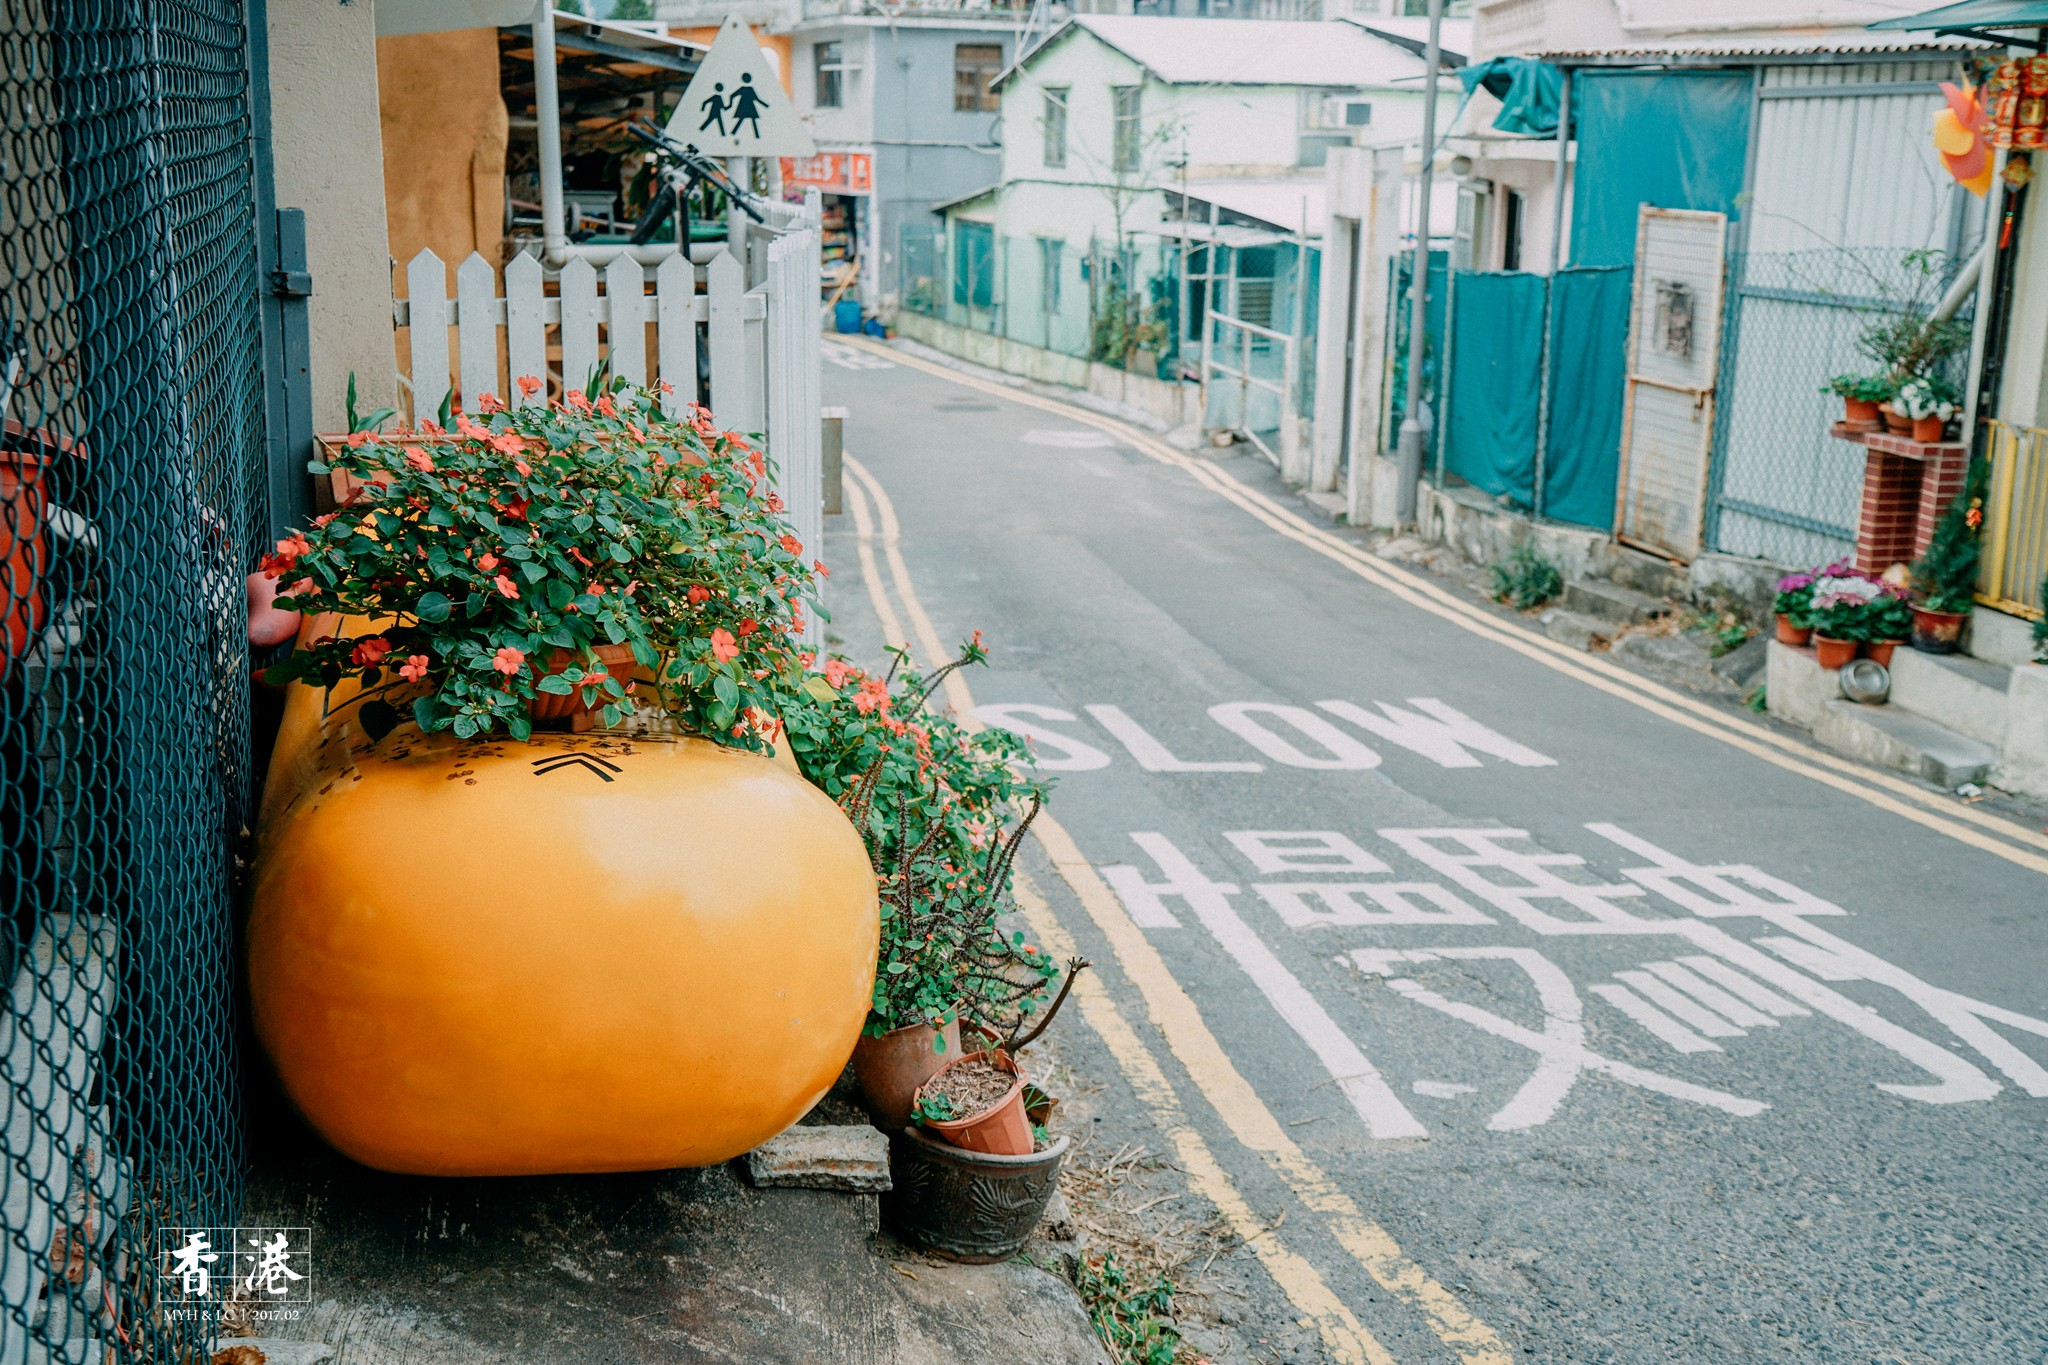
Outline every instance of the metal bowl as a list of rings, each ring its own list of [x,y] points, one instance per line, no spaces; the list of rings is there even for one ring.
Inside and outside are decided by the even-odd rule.
[[[1839,685],[1844,696],[1855,702],[1866,704],[1884,703],[1888,696],[1890,681],[1888,670],[1874,659],[1858,658],[1843,666],[1839,671]]]

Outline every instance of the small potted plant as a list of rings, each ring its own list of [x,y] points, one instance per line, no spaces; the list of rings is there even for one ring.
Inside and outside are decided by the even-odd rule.
[[[1962,630],[1973,604],[1981,556],[1981,532],[1989,469],[1988,461],[1977,459],[1970,466],[1965,485],[1938,521],[1927,548],[1913,566],[1912,643],[1916,650],[1932,653],[1954,653],[1960,646]]]
[[[900,650],[889,671],[873,674],[837,656],[815,664],[782,715],[798,770],[847,809],[864,834],[882,893],[882,939],[868,1023],[852,1059],[863,1100],[879,1126],[892,1131],[908,1124],[916,1088],[962,1052],[962,1027],[989,1027],[988,1015],[1010,1008],[1013,973],[1043,980],[1051,964],[997,935],[994,922],[1007,906],[1008,863],[1000,863],[993,895],[973,896],[961,870],[985,866],[1010,812],[1041,800],[1047,784],[1019,773],[1027,750],[1018,735],[995,727],[973,732],[925,704],[950,671],[987,659],[978,634],[954,660],[928,677],[909,667]]]
[[[1815,574],[1812,570],[1785,575],[1776,584],[1773,603],[1778,641],[1789,646],[1805,646],[1814,632],[1811,615]]]
[[[1918,443],[1935,444],[1941,441],[1962,397],[1953,384],[1939,375],[1930,374],[1917,377],[1902,385],[1892,399],[1894,407],[1912,421],[1912,438]]]
[[[1821,390],[1843,398],[1845,406],[1844,426],[1853,430],[1878,430],[1883,424],[1878,406],[1892,398],[1895,389],[1892,381],[1881,375],[1842,374],[1834,377]]]
[[[1872,605],[1884,592],[1876,580],[1851,572],[1825,574],[1815,579],[1811,612],[1814,632],[1813,643],[1817,660],[1821,667],[1831,670],[1842,668],[1856,657],[1860,644],[1868,638]]]

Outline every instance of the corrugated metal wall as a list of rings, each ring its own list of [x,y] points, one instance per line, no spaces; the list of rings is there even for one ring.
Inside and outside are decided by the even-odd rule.
[[[1973,248],[1981,230],[1981,204],[1946,175],[1931,143],[1931,119],[1941,106],[1937,83],[1961,75],[1960,62],[1860,62],[1769,67],[1762,70],[1742,252],[1730,262],[1732,297],[1710,543],[1715,549],[1792,564],[1822,563],[1852,547],[1862,482],[1863,450],[1827,436],[1838,402],[1820,391],[1829,376],[1871,368],[1855,347],[1856,337],[1873,318],[1915,294],[1939,293],[1940,283]],[[1931,283],[1901,263],[1916,248],[1945,252]]]

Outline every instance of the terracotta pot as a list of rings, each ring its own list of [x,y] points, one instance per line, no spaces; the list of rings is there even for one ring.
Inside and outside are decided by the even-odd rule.
[[[12,661],[23,656],[42,628],[47,613],[41,587],[51,562],[43,527],[48,503],[46,460],[29,452],[0,451],[0,680],[8,675]]]
[[[1812,641],[1817,661],[1822,668],[1829,670],[1837,670],[1856,658],[1859,643],[1854,640],[1840,640],[1815,634]]]
[[[928,1120],[921,1124],[942,1141],[970,1151],[1001,1155],[1028,1155],[1033,1151],[1034,1141],[1023,1103],[1023,1077],[1013,1057],[1003,1052],[975,1052],[944,1064],[917,1092],[918,1102],[948,1070],[972,1060],[988,1059],[1012,1075],[1012,1084],[1002,1098],[972,1116],[944,1121]]]
[[[449,1176],[568,1174],[710,1166],[751,1149],[796,1121],[832,1086],[849,1059],[872,999],[879,924],[875,878],[858,832],[833,801],[782,761],[688,737],[636,734],[628,740],[540,733],[529,744],[422,734],[408,721],[371,746],[359,727],[352,679],[332,692],[292,685],[265,789],[246,929],[252,1025],[293,1105],[343,1155],[386,1172]]]
[[[1845,425],[1856,429],[1871,430],[1880,427],[1882,423],[1878,403],[1874,401],[1849,398],[1845,398]]]
[[[897,1234],[926,1250],[962,1262],[981,1265],[1008,1260],[1022,1248],[1036,1228],[1055,1189],[1059,1168],[1072,1140],[1063,1135],[1043,1150],[1020,1156],[993,1155],[960,1149],[912,1126],[891,1136],[891,1189],[881,1197],[882,1216]]]
[[[1924,444],[1936,444],[1942,441],[1947,425],[1946,419],[1932,415],[1914,419],[1912,429],[1912,440]]]
[[[579,733],[593,728],[598,721],[598,714],[608,697],[593,706],[582,701],[583,688],[579,687],[565,695],[538,691],[529,704],[529,717],[537,722],[568,721],[570,730]],[[610,676],[621,677],[635,664],[631,646],[606,644],[594,646],[594,651]],[[551,652],[546,676],[560,673],[579,661],[579,654],[559,648]]]
[[[1895,649],[1903,641],[1895,640],[1865,642],[1863,646],[1864,655],[1889,670]]]
[[[1879,410],[1885,426],[1889,431],[1902,434],[1910,433],[1914,420],[1895,409],[1888,403],[1880,406]]]
[[[1942,612],[1928,610],[1916,604],[1912,608],[1913,631],[1911,644],[1918,651],[1939,654],[1955,653],[1959,648],[1962,629],[1968,613]]]
[[[1779,642],[1791,646],[1806,646],[1812,634],[1812,627],[1796,625],[1790,616],[1784,613],[1778,613],[1776,617],[1776,637]]]
[[[854,1047],[852,1062],[862,1098],[877,1126],[885,1131],[899,1130],[908,1124],[916,1092],[921,1085],[946,1064],[963,1056],[958,1021],[948,1021],[942,1031],[924,1023],[909,1025],[878,1036],[862,1036]],[[935,1047],[935,1040],[943,1039],[943,1048]]]

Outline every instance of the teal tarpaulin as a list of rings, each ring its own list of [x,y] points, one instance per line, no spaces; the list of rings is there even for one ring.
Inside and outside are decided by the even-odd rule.
[[[1626,352],[1632,294],[1632,269],[1562,270],[1556,278],[1552,310],[1551,403],[1542,512],[1548,518],[1604,530],[1612,530],[1626,377]]]
[[[1468,99],[1474,88],[1482,86],[1504,105],[1491,124],[1495,129],[1509,133],[1533,136],[1554,136],[1558,125],[1562,78],[1559,69],[1529,57],[1501,56],[1459,70],[1457,75]]]
[[[1576,74],[1573,93],[1573,130],[1578,150],[1573,176],[1572,261],[1579,266],[1620,266],[1633,264],[1639,206],[1716,211],[1736,217],[1744,180],[1753,78],[1746,72],[1629,72],[1583,71]]]
[[[1460,273],[1454,290],[1453,353],[1444,455],[1446,471],[1525,510],[1532,507],[1545,277],[1530,273]]]
[[[1446,473],[1525,510],[1535,504],[1535,456],[1545,295],[1552,282],[1534,273],[1459,273],[1456,278],[1449,410],[1443,450]],[[1552,306],[1551,407],[1540,514],[1547,519],[1607,530],[1612,528],[1623,403],[1632,270],[1624,268],[1560,271]]]

